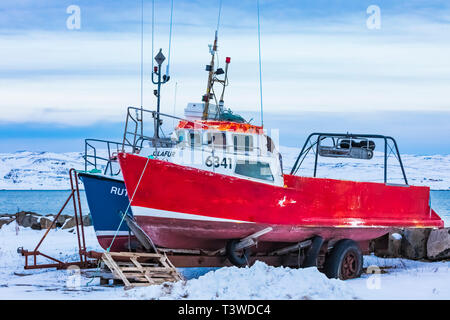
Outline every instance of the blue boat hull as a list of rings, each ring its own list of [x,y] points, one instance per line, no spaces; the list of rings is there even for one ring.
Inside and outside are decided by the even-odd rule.
[[[115,179],[100,175],[84,173],[79,173],[79,177],[83,182],[89,209],[92,218],[92,222],[100,245],[106,250],[110,247],[110,251],[128,251],[130,244],[135,242],[135,238],[130,235],[130,231],[124,220],[121,225],[122,218],[122,214],[125,213],[129,205],[129,201],[123,180]],[[111,244],[117,231],[117,234],[113,244]],[[130,207],[129,210],[128,214],[132,214]]]

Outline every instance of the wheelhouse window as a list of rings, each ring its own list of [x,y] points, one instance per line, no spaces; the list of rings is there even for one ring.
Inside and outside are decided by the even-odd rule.
[[[249,177],[273,182],[274,178],[271,171],[269,163],[246,161],[237,161],[235,168],[235,173],[241,175]]]
[[[201,137],[199,133],[191,131],[190,133],[189,131],[189,144],[191,148],[198,147],[201,145]]]
[[[226,135],[224,132],[221,132],[217,133],[207,133],[207,140],[208,146],[214,147],[215,148],[219,148],[226,149]]]
[[[233,142],[234,152],[248,152],[253,150],[253,137],[248,135],[239,134],[235,134],[234,136],[233,134]]]
[[[268,136],[267,137],[267,151],[271,153],[275,150],[275,145],[272,139]]]

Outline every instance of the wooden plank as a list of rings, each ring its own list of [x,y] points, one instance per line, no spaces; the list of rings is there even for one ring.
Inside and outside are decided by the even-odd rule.
[[[201,254],[201,252],[200,250],[182,249],[173,249],[159,248],[158,251],[165,253],[169,253],[169,254],[173,253],[184,254]]]
[[[170,261],[165,254],[163,255],[151,253],[152,254],[130,253],[123,252],[117,253],[110,253],[106,252],[102,255],[102,259],[107,267],[110,269],[115,279],[120,279],[124,283],[126,290],[135,286],[145,286],[181,280],[181,277],[174,266]],[[138,259],[152,259],[156,261],[153,263],[143,262],[139,262]],[[126,257],[130,261],[123,261]],[[120,259],[120,261],[115,261],[114,258]]]
[[[174,275],[176,280],[182,280],[182,277],[176,269],[175,267],[165,254],[164,255],[165,257],[168,265],[169,265]]]
[[[145,270],[152,271],[159,271],[168,272],[167,267],[148,267],[142,266]],[[140,271],[141,269],[135,266],[131,267],[121,267],[121,270],[125,272],[132,271]]]
[[[169,273],[147,273],[149,275],[157,277],[162,277],[173,278],[173,275]],[[124,275],[128,278],[136,277],[145,276],[146,273],[138,272],[133,272],[135,273],[124,273]]]
[[[147,253],[129,252],[110,252],[108,253],[112,256],[129,257],[134,257],[143,258],[141,257],[148,258],[160,258],[161,256],[161,254],[151,253]]]
[[[150,276],[148,276],[146,270],[143,269],[143,268],[137,260],[137,258],[135,257],[131,257],[130,259],[138,268],[150,284],[152,284],[154,283]]]
[[[110,268],[114,275],[118,276],[118,278],[119,278],[124,282],[125,286],[129,286],[131,285],[127,278],[125,277],[115,262],[109,254],[110,253],[104,253],[102,256],[103,259],[102,259],[109,268]]]

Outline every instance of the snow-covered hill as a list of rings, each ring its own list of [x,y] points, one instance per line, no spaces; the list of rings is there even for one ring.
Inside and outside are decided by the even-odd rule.
[[[69,168],[84,169],[84,161],[80,152],[64,153],[34,152],[20,151],[22,152],[0,154],[0,189],[21,190],[32,189],[43,190],[69,189],[68,172]],[[430,156],[402,155],[404,165],[409,184],[429,186],[435,190],[450,190],[450,155],[434,155]],[[350,180],[383,182],[383,153],[375,153],[373,160],[363,160],[320,158],[317,176]],[[280,147],[283,158],[284,171],[288,174],[300,150],[296,148],[286,147]],[[388,162],[388,177],[390,183],[402,183],[401,171],[395,158],[392,154]],[[311,177],[313,170],[313,153],[306,158],[298,174]]]
[[[384,182],[384,153],[375,151],[373,159],[369,160],[344,159],[319,157],[317,172],[318,177],[361,181]],[[402,154],[401,157],[409,184],[419,186],[428,186],[435,190],[450,190],[450,155],[435,155],[425,156]],[[394,155],[390,154],[388,158],[388,183],[394,183],[403,184],[404,182],[400,165]],[[283,156],[284,171],[289,173],[300,151],[299,149],[281,146],[280,150]],[[304,176],[312,176],[313,172],[314,158],[314,154],[310,153],[306,158],[297,174]]]
[[[4,154],[0,154],[0,189],[21,190],[31,189],[42,190],[47,190],[70,189],[69,183],[68,170],[71,168],[80,169],[84,169],[84,161],[81,152],[65,153],[33,152],[21,151],[16,153]]]

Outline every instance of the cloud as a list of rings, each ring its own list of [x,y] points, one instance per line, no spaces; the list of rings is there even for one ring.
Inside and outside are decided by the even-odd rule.
[[[329,7],[323,2],[306,10],[296,5],[288,10],[277,1],[264,1],[262,36],[264,107],[269,112],[325,111],[400,110],[450,110],[450,103],[447,96],[450,67],[450,38],[447,5],[437,1],[438,8],[427,6],[421,1],[408,2],[412,9],[382,5],[382,26],[380,30],[367,30],[365,7]],[[25,29],[4,30],[0,35],[0,103],[0,121],[22,121],[26,119],[67,124],[90,123],[101,120],[121,121],[127,105],[139,105],[140,36],[136,16],[139,8],[111,2],[111,11],[98,4],[89,5],[81,31]],[[210,2],[203,9],[204,1],[181,2],[176,8],[175,20],[171,71],[172,79],[163,89],[163,107],[166,112],[173,111],[175,83],[178,83],[176,112],[180,114],[188,102],[199,101],[205,89],[207,75],[203,70],[209,60],[208,47],[214,33],[216,5]],[[226,94],[226,103],[236,111],[259,111],[258,57],[255,18],[249,2],[235,8],[227,4],[223,12],[223,24],[220,30],[219,55],[222,64],[225,56],[231,56],[230,85]],[[151,58],[150,26],[147,18],[145,44],[145,106],[150,109],[154,103],[153,86],[150,82]],[[163,47],[166,54],[168,41],[167,7],[160,4],[155,48]],[[49,9],[36,8],[37,12],[59,11],[57,2],[50,2]],[[31,4],[25,1],[18,8],[26,11],[33,12]],[[331,15],[319,14],[306,18],[306,13],[317,12],[321,8]],[[99,13],[99,21],[93,23],[93,13]],[[207,12],[213,12],[204,20],[202,14]],[[110,27],[102,30],[101,21]],[[81,2],[82,9],[88,3]],[[420,5],[424,9],[418,14]]]

